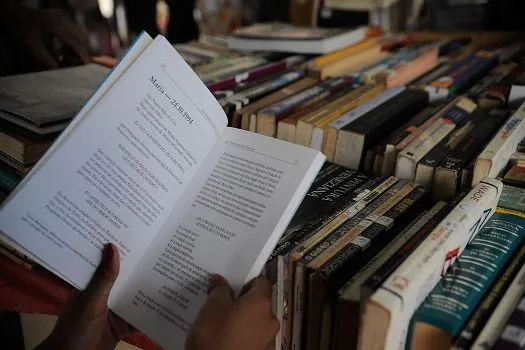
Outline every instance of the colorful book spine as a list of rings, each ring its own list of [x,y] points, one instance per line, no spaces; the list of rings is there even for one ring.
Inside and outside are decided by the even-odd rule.
[[[272,63],[246,71],[242,73],[235,75],[220,81],[207,84],[208,89],[211,91],[229,89],[233,88],[242,82],[254,81],[266,75],[278,72],[283,71],[293,66],[305,61],[306,57],[297,55],[299,56],[292,56],[280,61]]]
[[[523,243],[511,260],[504,269],[498,278],[484,297],[475,311],[470,318],[458,337],[454,341],[451,348],[455,350],[465,350],[470,349],[473,342],[489,319],[492,314],[513,280],[525,263],[525,245]],[[506,347],[505,350],[513,348]]]
[[[478,157],[475,163],[472,184],[473,187],[484,177],[494,177],[499,176],[501,172],[506,166],[511,156],[516,150],[519,143],[525,132],[525,102],[519,108],[498,131],[497,133],[487,145]]]
[[[449,269],[415,313],[411,321],[412,334],[408,336],[407,348],[420,349],[426,343],[440,334],[442,344],[451,344],[453,338],[457,336],[487,291],[521,244],[525,236],[525,220],[516,216],[496,213],[491,218],[469,244],[457,259],[456,263]]]
[[[441,277],[456,260],[467,244],[493,214],[502,189],[502,182],[487,178],[474,188],[460,203],[432,232],[397,269],[393,272],[376,292],[371,297],[363,318],[368,326],[367,330],[363,334],[362,349],[368,349],[372,344],[389,349],[404,349],[410,319],[415,311],[437,283]],[[385,328],[372,327],[375,322],[387,323]]]

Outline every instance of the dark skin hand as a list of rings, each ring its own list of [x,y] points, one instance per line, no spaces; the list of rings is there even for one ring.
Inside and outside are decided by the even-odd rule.
[[[224,278],[218,275],[213,275],[210,281],[207,300],[194,323],[186,344],[186,350],[265,350],[274,349],[274,341],[279,329],[279,323],[273,314],[271,301],[272,285],[265,277],[259,277],[248,284],[239,298],[234,298],[232,290]],[[109,309],[107,305],[109,295],[120,269],[119,252],[113,244],[107,244],[104,250],[103,259],[86,289],[73,294],[66,304],[59,317],[56,326],[48,338],[35,349],[40,350],[107,350],[114,349],[119,341],[132,331],[132,327]]]
[[[57,68],[59,64],[46,46],[50,35],[54,35],[61,39],[65,44],[69,45],[84,63],[89,62],[88,43],[88,37],[76,24],[72,22],[62,10],[52,9],[33,9],[24,7],[13,1],[7,1],[0,4],[0,28],[6,37],[36,58],[45,68]]]
[[[74,350],[110,350],[114,349],[119,341],[132,331],[131,327],[122,319],[108,309],[107,303],[110,291],[119,273],[120,263],[118,251],[113,244],[107,244],[104,250],[103,259],[86,289],[80,292],[74,292],[64,307],[50,336],[36,349],[41,350],[59,350],[63,349]]]

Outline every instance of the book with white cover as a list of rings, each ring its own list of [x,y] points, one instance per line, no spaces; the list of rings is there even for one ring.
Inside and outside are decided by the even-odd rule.
[[[250,51],[264,51],[315,54],[325,54],[358,43],[366,38],[368,27],[364,26],[351,29],[299,27],[284,23],[257,23],[247,27],[240,28],[234,31],[228,39],[228,46],[230,49]]]
[[[387,279],[376,292],[372,294],[367,304],[364,306],[359,341],[359,349],[405,349],[406,338],[410,319],[415,311],[447,270],[452,265],[468,243],[479,231],[495,211],[503,186],[501,182],[495,179],[485,178],[473,189],[469,193]]]
[[[525,136],[525,102],[506,122],[488,144],[477,158],[475,163],[473,175],[472,186],[475,186],[483,178],[488,176],[494,178],[500,175],[501,171],[506,167],[512,155],[516,150],[519,143]]]
[[[207,283],[212,272],[224,275],[237,295],[245,283],[258,276],[326,158],[320,152],[267,137],[227,127],[227,117],[211,93],[163,36],[154,39],[143,33],[88,101],[56,142],[7,200],[0,209],[0,228],[2,241],[24,250],[54,273],[78,288],[85,288],[101,260],[104,243],[111,242],[118,248],[121,259],[120,273],[108,301],[110,309],[167,349],[183,349],[188,332],[207,296]]]

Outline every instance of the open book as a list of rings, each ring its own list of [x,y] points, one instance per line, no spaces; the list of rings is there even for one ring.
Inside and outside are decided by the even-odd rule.
[[[326,158],[317,151],[253,133],[227,127],[227,118],[217,101],[162,35],[153,40],[144,32],[110,73],[55,143],[3,205],[0,212],[1,239],[18,248],[76,287],[85,288],[101,259],[103,245],[109,241],[119,248],[121,259],[121,271],[110,296],[109,308],[167,349],[182,349],[188,332],[207,296],[207,284],[211,273],[219,273],[226,277],[237,295],[243,285],[260,274],[274,247],[287,226]]]

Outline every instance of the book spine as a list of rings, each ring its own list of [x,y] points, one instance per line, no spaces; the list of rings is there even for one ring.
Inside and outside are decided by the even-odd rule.
[[[372,189],[366,192],[362,192],[362,196],[356,201],[345,207],[339,214],[329,221],[318,231],[308,239],[305,240],[294,249],[294,257],[299,260],[302,256],[322,240],[337,229],[346,222],[351,219],[394,185],[398,181],[394,177],[390,177],[382,182],[374,188],[370,187]]]
[[[503,63],[505,64],[500,64],[493,68],[490,73],[478,82],[466,92],[466,96],[467,96],[473,100],[476,101],[491,87],[501,82],[517,65],[514,63]]]
[[[300,105],[306,101],[311,100],[318,97],[319,95],[343,86],[347,86],[349,83],[348,79],[344,77],[336,77],[320,83],[312,87],[291,96],[271,106],[265,108],[258,112],[258,114],[271,115],[279,118],[292,110],[297,106]]]
[[[457,263],[451,267],[434,288],[415,313],[411,321],[414,332],[414,339],[417,335],[419,324],[427,324],[443,330],[454,338],[460,331],[486,292],[522,242],[525,235],[525,220],[515,216],[495,213],[487,223],[468,245],[457,259]],[[410,346],[410,342],[406,345]]]
[[[314,288],[323,290],[319,295],[330,295],[339,288],[341,283],[337,281],[345,280],[350,276],[352,271],[358,271],[368,259],[363,256],[364,251],[369,251],[368,256],[372,256],[389,242],[397,232],[390,232],[390,229],[394,227],[394,222],[413,208],[415,203],[419,202],[429,191],[421,187],[415,188],[404,197],[399,200],[395,198],[398,193],[391,198],[391,202],[396,203],[392,206],[382,206],[358,225],[367,227],[346,246],[337,253],[314,273],[326,282],[316,284]],[[320,333],[320,328],[317,321],[323,312],[320,306],[319,300],[315,300],[315,293],[311,293],[308,308],[307,339],[308,349],[314,350],[318,348]],[[385,233],[386,230],[390,234]]]
[[[415,184],[410,184],[406,182],[398,182],[393,186],[384,194],[377,199],[351,219],[345,223],[328,237],[317,245],[314,249],[311,249],[309,253],[303,256],[300,262],[305,264],[309,264],[314,261],[319,257],[325,254],[333,254],[334,250],[336,252],[341,245],[347,245],[341,240],[344,236],[348,236],[346,240],[350,239],[356,233],[359,228],[358,225],[361,221],[366,219],[370,215],[377,210],[395,205],[395,200],[399,201],[403,197],[411,190],[415,187]],[[319,264],[316,266],[312,266],[312,268],[318,268],[323,264]],[[337,247],[332,247],[336,245],[337,243]]]
[[[525,133],[525,104],[522,104],[519,108],[498,131],[496,135],[491,140],[478,157],[475,164],[472,185],[476,185],[483,177],[497,177],[507,164],[512,154],[516,149],[518,144]]]
[[[348,244],[320,267],[320,272],[327,277],[334,273],[350,260],[354,259],[363,252],[378,242],[382,237],[381,233],[390,229],[394,226],[395,221],[405,213],[417,203],[421,201],[429,191],[422,187],[416,187],[403,198],[390,208],[382,213],[379,209],[362,221],[358,226],[367,227]]]
[[[305,56],[293,56],[284,60],[272,63],[226,78],[223,80],[207,85],[209,90],[213,92],[213,91],[225,89],[231,89],[237,86],[242,82],[250,82],[260,78],[266,75],[283,71],[288,68],[305,60]]]
[[[409,240],[369,278],[364,283],[361,292],[361,302],[364,304],[368,299],[372,293],[376,291],[387,278],[419,245],[433,230],[451,211],[463,198],[467,194],[465,190],[452,200],[442,207],[442,201],[438,202],[434,208],[429,213],[430,215],[437,206],[440,208]]]
[[[372,295],[371,299],[385,310],[389,310],[391,316],[385,344],[391,349],[404,348],[410,317],[443,275],[456,260],[467,244],[493,214],[502,189],[501,182],[491,179],[485,179],[471,191],[412,253],[387,279],[379,289]]]
[[[452,348],[457,349],[469,349],[476,337],[488,320],[515,276],[525,263],[525,244],[522,244],[513,258],[509,263],[484,297],[464,328],[461,332],[459,337],[452,343]],[[494,348],[497,349],[499,340]],[[512,349],[508,347],[504,349]],[[504,330],[502,335],[506,332]]]
[[[482,350],[488,348],[492,348],[495,344],[499,336],[502,332],[513,311],[517,306],[520,300],[520,298],[525,292],[525,265],[523,265],[507,290],[499,302],[498,305],[488,320],[484,325],[482,330],[476,338],[471,348],[474,350]],[[525,303],[523,309],[525,312]],[[458,339],[460,339],[461,333]]]
[[[523,296],[515,310],[512,314],[500,337],[494,346],[494,350],[522,350],[524,346],[525,342],[525,296]]]

